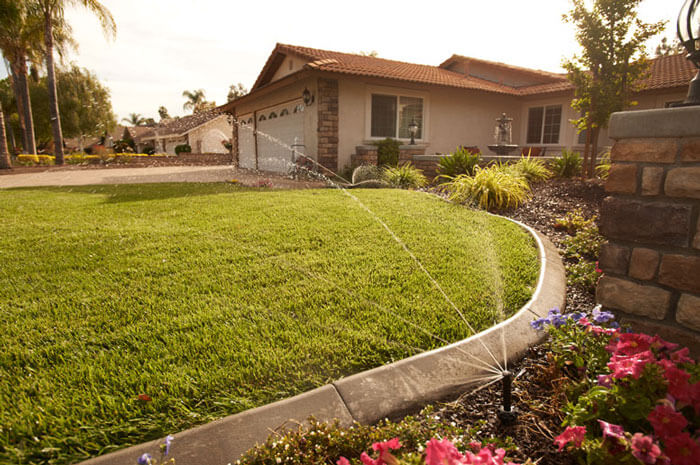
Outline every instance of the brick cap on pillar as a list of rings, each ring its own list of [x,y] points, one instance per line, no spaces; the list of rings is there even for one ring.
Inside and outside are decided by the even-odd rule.
[[[615,113],[611,116],[609,126],[609,137],[613,140],[639,138],[671,138],[700,136],[700,106],[619,112]]]

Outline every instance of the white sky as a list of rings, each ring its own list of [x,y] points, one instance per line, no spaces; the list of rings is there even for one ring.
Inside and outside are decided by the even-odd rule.
[[[204,89],[208,100],[225,103],[229,85],[240,82],[250,89],[276,42],[353,53],[376,50],[380,57],[416,63],[438,65],[454,53],[517,65],[559,72],[562,58],[571,56],[576,50],[572,27],[560,18],[571,7],[568,0],[425,0],[421,1],[353,0],[346,2],[321,0],[235,2],[226,0],[101,0],[113,14],[118,28],[116,40],[106,40],[96,18],[84,10],[71,10],[68,16],[80,49],[68,59],[94,72],[111,90],[113,106],[119,120],[133,112],[158,119],[157,108],[164,104],[172,116],[184,114],[182,90]],[[645,21],[669,20],[666,36],[675,37],[675,20],[684,0],[643,0],[639,13]]]

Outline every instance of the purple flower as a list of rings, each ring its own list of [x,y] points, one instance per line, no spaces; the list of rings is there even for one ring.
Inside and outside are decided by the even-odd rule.
[[[167,435],[165,439],[165,455],[166,457],[169,453],[171,445],[175,438],[171,435]]]
[[[599,324],[608,322],[609,321],[614,320],[615,316],[610,312],[606,311],[602,311],[598,305],[593,311],[592,315],[595,322]]]
[[[553,314],[550,319],[551,324],[556,328],[558,328],[562,326],[567,323],[568,317],[568,315],[554,314]]]
[[[137,460],[137,464],[140,465],[149,465],[151,464],[152,456],[147,453],[143,453]]]
[[[555,308],[550,309],[548,313],[548,316],[551,317],[555,315],[560,315],[560,309],[557,307],[553,307]]]
[[[582,312],[576,312],[568,315],[572,319],[577,322],[582,318],[586,317],[587,316],[586,313]]]
[[[612,384],[612,379],[611,375],[607,374],[609,375],[598,375],[597,380],[597,385],[605,387],[610,388]]]
[[[546,318],[540,318],[535,320],[530,323],[531,327],[538,331],[543,330],[545,326],[545,325],[550,324],[550,320]]]

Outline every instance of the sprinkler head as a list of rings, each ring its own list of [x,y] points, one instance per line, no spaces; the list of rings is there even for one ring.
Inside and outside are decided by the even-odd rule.
[[[502,373],[503,376],[502,381],[502,406],[497,414],[498,419],[502,424],[507,425],[513,424],[517,419],[517,411],[512,406],[512,387],[513,373],[507,370]]]

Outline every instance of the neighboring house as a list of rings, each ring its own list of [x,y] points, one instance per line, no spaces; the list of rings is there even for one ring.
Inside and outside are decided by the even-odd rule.
[[[64,139],[64,145],[68,152],[82,151],[86,149],[94,149],[97,147],[108,147],[116,141],[129,137],[135,139],[137,135],[150,128],[144,126],[130,127],[117,124],[113,130],[102,137],[97,137],[93,136],[70,138]]]
[[[140,152],[147,146],[153,147],[156,152],[166,153],[175,155],[175,146],[186,144],[190,145],[193,153],[229,153],[229,149],[224,146],[224,142],[230,142],[232,135],[232,127],[227,115],[217,110],[210,110],[196,113],[189,116],[164,120],[144,133],[134,139]]]
[[[566,148],[580,150],[585,139],[569,122],[577,117],[570,105],[574,90],[564,75],[454,55],[439,66],[413,64],[372,57],[281,44],[277,44],[259,75],[250,93],[218,108],[234,115],[240,126],[234,127],[233,155],[240,167],[274,171],[288,171],[292,157],[292,146],[334,171],[363,160],[363,154],[374,149],[372,143],[390,136],[408,145],[410,138],[408,127],[412,120],[417,123],[416,145],[401,148],[408,154],[449,153],[459,146],[477,146],[484,153],[490,153],[486,145],[493,144],[496,120],[503,112],[513,118],[512,129],[513,143],[521,147],[541,147],[551,154]],[[689,81],[697,71],[682,55],[653,59],[650,76],[644,83],[645,89],[637,96],[638,108],[658,108],[685,98]],[[599,143],[604,146],[611,144],[604,133]]]

